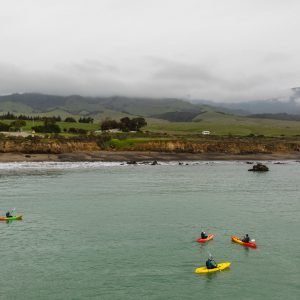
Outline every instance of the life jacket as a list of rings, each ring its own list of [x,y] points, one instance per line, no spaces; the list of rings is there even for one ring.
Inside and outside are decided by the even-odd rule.
[[[214,261],[208,260],[207,259],[206,264],[207,269],[212,269],[216,268],[215,264],[212,262]]]
[[[242,241],[247,243],[250,242],[250,237],[248,236],[249,237],[244,237],[242,240]]]

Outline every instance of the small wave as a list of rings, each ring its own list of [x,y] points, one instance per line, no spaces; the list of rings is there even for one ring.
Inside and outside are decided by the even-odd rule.
[[[122,167],[131,166],[150,166],[152,162],[138,162],[134,165],[125,163],[125,161],[121,162],[54,162],[47,161],[43,162],[18,162],[0,163],[0,170],[59,170],[82,169],[95,169],[105,167],[109,167],[124,166]],[[158,165],[165,166],[186,166],[205,165],[209,165],[220,164],[220,161],[167,161],[169,162],[163,161],[158,161]]]
[[[120,162],[12,162],[10,163],[0,163],[0,170],[44,170],[69,169],[86,169],[106,167],[120,166]]]
[[[45,162],[20,162],[0,163],[0,170],[48,170],[81,169],[94,169],[106,167],[110,167],[123,166],[123,167],[130,166],[151,166],[151,162],[137,162],[137,164],[127,164],[125,161],[121,162],[65,162],[53,162],[47,161]],[[234,164],[245,164],[245,161],[167,161],[158,161],[158,165],[163,166],[190,166],[205,165],[212,166]],[[291,165],[292,161],[287,161],[283,163],[285,164],[290,163]]]

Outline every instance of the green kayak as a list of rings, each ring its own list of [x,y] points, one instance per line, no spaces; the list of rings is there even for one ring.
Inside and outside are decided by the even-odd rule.
[[[0,216],[0,221],[4,221],[17,220],[22,220],[22,215],[20,215],[16,216],[8,217]]]

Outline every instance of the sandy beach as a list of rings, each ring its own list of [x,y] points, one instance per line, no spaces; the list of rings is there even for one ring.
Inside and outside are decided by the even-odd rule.
[[[115,161],[119,162],[124,161],[135,161],[139,162],[144,161],[189,161],[206,160],[210,161],[215,160],[250,160],[254,161],[279,160],[300,160],[300,153],[298,152],[291,153],[253,154],[245,154],[241,155],[237,154],[215,153],[177,153],[155,152],[129,151],[99,151],[95,152],[77,152],[58,154],[35,154],[13,153],[0,153],[0,162],[4,163],[7,162],[22,162],[59,161],[65,162],[80,161]]]

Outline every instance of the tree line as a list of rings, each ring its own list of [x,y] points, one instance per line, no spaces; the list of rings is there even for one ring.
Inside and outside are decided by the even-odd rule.
[[[140,131],[141,128],[147,125],[147,123],[145,119],[141,117],[133,118],[124,117],[119,121],[108,119],[104,120],[101,124],[101,130],[106,131],[112,129],[117,129],[124,132],[136,131]],[[27,120],[34,120],[43,121],[43,125],[32,126],[32,130],[38,133],[61,133],[61,127],[55,122],[60,122],[62,118],[58,117],[29,117],[22,115]],[[26,126],[26,121],[12,114],[8,113],[5,115],[0,116],[0,119],[9,119],[14,120],[9,124],[0,121],[0,131],[19,131],[22,127]],[[85,135],[89,132],[85,129],[72,127],[67,129],[65,127],[62,131],[74,134],[81,134]],[[78,120],[82,123],[88,123],[93,122],[93,118],[81,118]],[[76,121],[74,118],[68,117],[65,122],[75,123]],[[12,119],[13,117],[18,119]]]
[[[19,120],[38,121],[43,121],[51,119],[56,122],[69,122],[76,123],[77,121],[75,118],[71,117],[67,117],[63,120],[60,116],[53,116],[49,117],[43,116],[29,116],[21,114],[20,115],[16,115],[12,113],[8,112],[5,114],[0,115],[0,120]],[[80,117],[78,121],[80,123],[93,123],[94,121],[94,119],[90,117]]]
[[[32,130],[33,130],[38,133],[61,133],[61,129],[59,125],[56,124],[56,120],[52,118],[47,118],[43,120],[45,124],[36,126],[32,126]],[[0,123],[0,131],[20,131],[22,127],[26,126],[26,121],[17,119],[8,124],[1,122]],[[79,128],[72,128],[66,129],[65,127],[64,132],[68,132],[74,134],[87,134],[88,132],[87,130]]]
[[[131,119],[127,117],[123,117],[125,118],[121,118],[119,122],[115,120],[108,119],[104,120],[101,124],[101,129],[102,131],[106,131],[112,129],[118,129],[124,132],[135,131],[140,131],[141,128],[147,125],[147,123],[145,119],[141,117]]]

